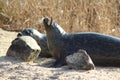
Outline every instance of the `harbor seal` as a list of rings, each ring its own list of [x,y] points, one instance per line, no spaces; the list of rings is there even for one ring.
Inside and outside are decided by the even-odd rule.
[[[93,62],[95,65],[104,66],[120,66],[120,38],[113,36],[108,35],[94,32],[84,32],[72,33],[68,33],[63,29],[56,23],[51,20],[50,22],[48,18],[44,18],[43,21],[44,26],[47,33],[47,40],[49,49],[52,55],[56,60],[56,62],[51,66],[54,67],[59,67],[65,64],[66,62],[65,60],[66,56],[67,56],[76,52],[80,49],[86,50],[86,51],[91,58]]]
[[[40,58],[41,57],[47,57],[47,58],[51,57],[51,55],[48,49],[46,37],[46,34],[43,34],[36,30],[37,29],[31,28],[26,28],[24,29],[20,32],[18,33],[17,37],[24,36],[30,36],[36,40],[38,44],[41,48]]]

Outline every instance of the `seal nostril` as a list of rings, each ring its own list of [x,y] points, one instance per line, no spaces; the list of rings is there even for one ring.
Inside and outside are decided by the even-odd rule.
[[[48,24],[49,19],[48,18],[44,18],[43,21],[44,23]]]
[[[22,35],[22,33],[18,33],[17,37],[23,36]]]

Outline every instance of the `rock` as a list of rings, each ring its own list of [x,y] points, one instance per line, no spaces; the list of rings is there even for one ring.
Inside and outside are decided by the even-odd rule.
[[[70,69],[71,68],[76,69],[89,70],[96,68],[95,67],[90,57],[85,50],[79,50],[79,51],[73,54],[66,57],[66,61]]]
[[[37,43],[32,37],[28,36],[23,36],[19,37],[12,41],[12,43],[9,48],[6,54],[6,56],[10,56],[14,57],[18,59],[20,59],[24,61],[32,61],[36,59],[39,55],[41,51],[41,49]]]
[[[48,48],[46,36],[46,34],[41,33],[37,30],[33,28],[26,28],[24,29],[20,32],[18,33],[17,37],[26,36],[30,36],[36,40],[38,44],[41,48],[41,52],[39,56],[42,57],[48,57],[46,58],[52,57],[50,52]]]

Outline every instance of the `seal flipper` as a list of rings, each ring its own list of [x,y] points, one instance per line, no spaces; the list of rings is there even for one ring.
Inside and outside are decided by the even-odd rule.
[[[60,58],[56,60],[50,67],[54,67],[55,68],[60,67],[66,64],[65,59],[66,58]]]

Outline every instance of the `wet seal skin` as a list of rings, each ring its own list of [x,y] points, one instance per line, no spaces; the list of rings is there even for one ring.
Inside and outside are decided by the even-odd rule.
[[[26,28],[24,29],[20,32],[18,33],[17,37],[26,36],[30,36],[36,40],[38,44],[41,48],[41,52],[39,56],[42,57],[47,57],[47,58],[51,57],[51,55],[48,49],[47,41],[46,38],[46,34],[41,33],[35,29],[33,28]]]
[[[80,49],[82,49],[86,51],[91,58],[93,62],[95,65],[104,66],[120,66],[120,38],[113,36],[103,34],[94,32],[83,32],[73,33],[75,34],[68,33],[61,27],[56,23],[52,21],[52,19],[51,17],[51,22],[48,18],[44,18],[43,21],[44,26],[47,33],[47,38],[48,46],[52,56],[56,59],[56,62],[51,66],[54,67],[59,67],[65,64],[66,64],[66,59],[65,61],[66,56],[70,55],[76,52]]]

